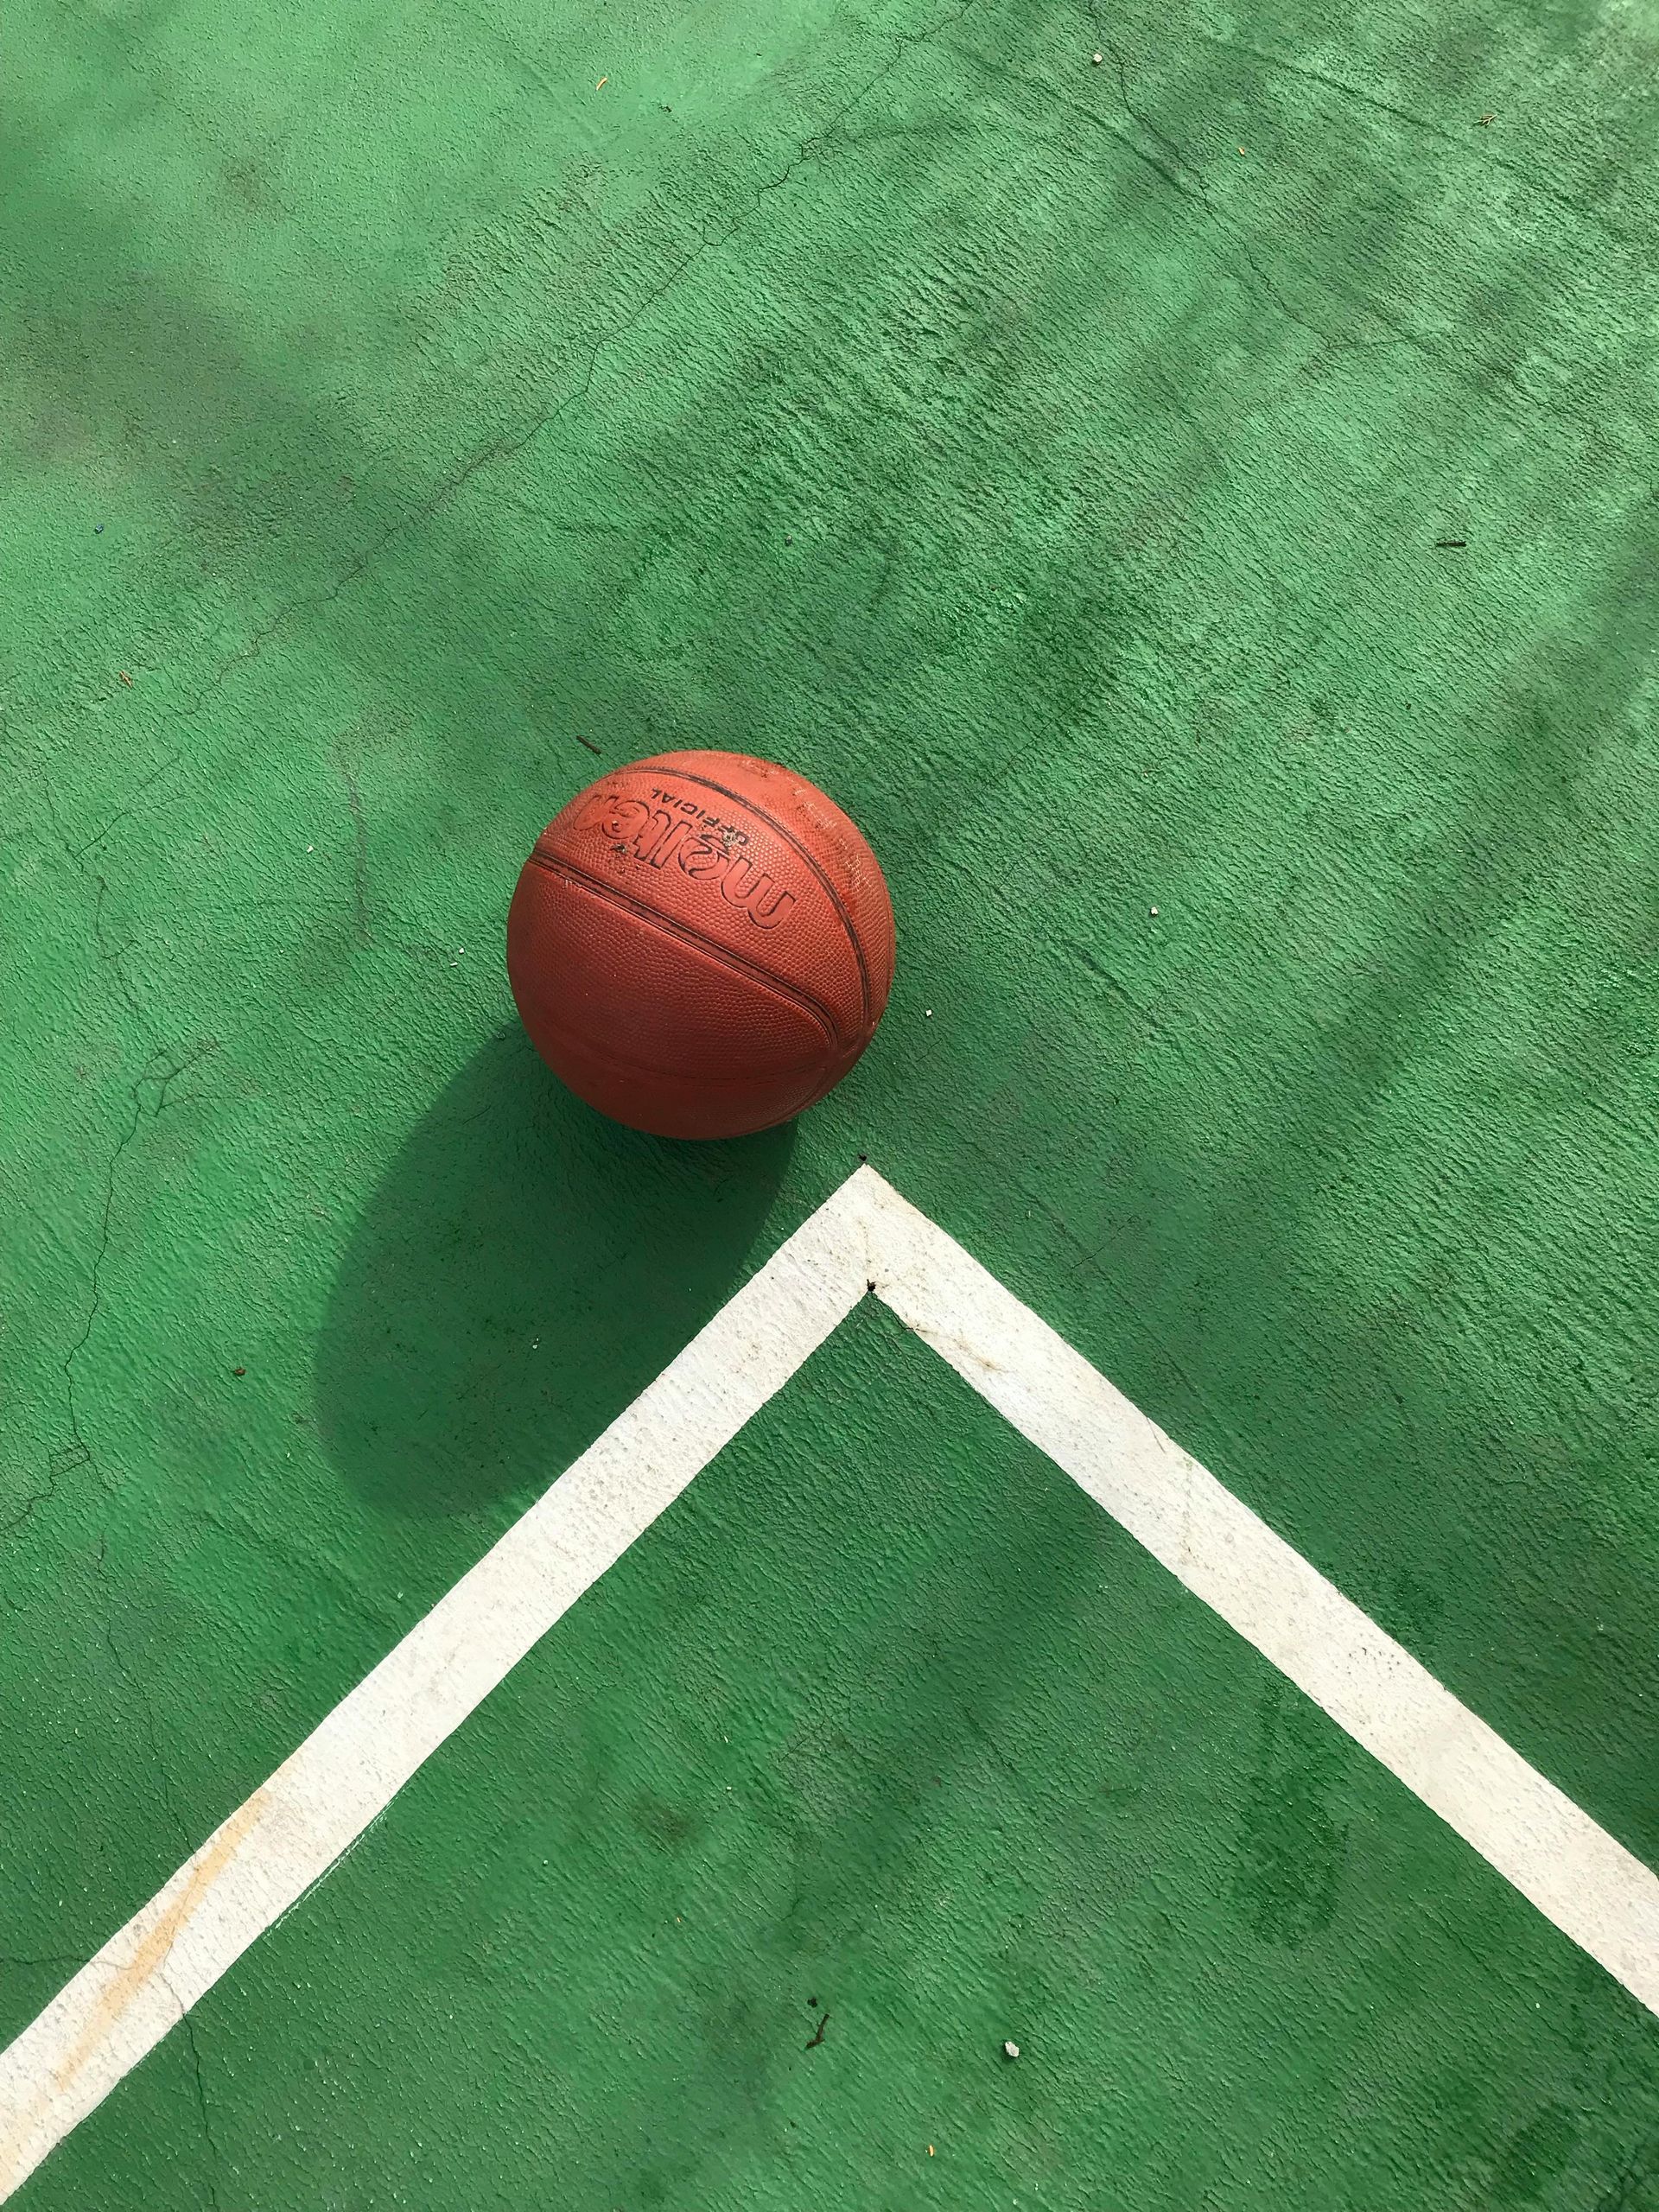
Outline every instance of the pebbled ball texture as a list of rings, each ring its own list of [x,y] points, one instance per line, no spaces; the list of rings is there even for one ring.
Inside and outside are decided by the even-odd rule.
[[[892,907],[880,868],[855,824],[818,788],[778,764],[731,753],[690,751],[654,755],[601,778],[570,802],[539,836],[513,893],[507,928],[508,976],[524,1025],[543,1058],[580,1097],[620,1122],[662,1136],[711,1138],[748,1134],[790,1118],[829,1092],[865,1050],[888,1000],[895,951]]]

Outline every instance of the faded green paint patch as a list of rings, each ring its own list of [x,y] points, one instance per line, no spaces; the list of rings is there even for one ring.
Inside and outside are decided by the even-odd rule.
[[[899,1],[693,15],[493,1],[467,18],[29,2],[15,37],[0,244],[16,303],[0,420],[6,1918],[0,2033],[17,2029],[866,1151],[1528,1755],[1649,1862],[1659,1861],[1654,703],[1656,30],[1644,5],[1246,16]],[[1638,2212],[1653,2196],[1652,2032],[1317,1717],[1189,1623],[1124,1655],[1110,1535],[1032,1472],[1032,1528],[964,1528],[950,1508],[1021,1454],[901,1352],[816,1414],[780,1405],[763,1432],[823,1517],[814,1574],[768,1584],[702,1489],[30,2190],[42,2203],[304,2202],[322,2164],[352,2166],[357,2200],[521,2202],[542,2157],[665,2202],[803,2201],[772,2066],[860,2066],[820,2113],[810,2172],[831,2202],[850,2113],[870,2189],[958,2202],[1022,2170],[1125,2202],[1515,2201]],[[786,1141],[690,1154],[578,1115],[517,1040],[499,962],[504,905],[523,850],[563,800],[611,760],[677,741],[773,752],[858,816],[888,866],[901,922],[895,1002],[849,1084]],[[920,1674],[902,1636],[869,1631],[963,1775],[911,1805],[893,1714],[823,1625],[850,1607],[906,1616],[898,1559],[938,1516],[982,1602],[957,1623],[942,1583]],[[705,1740],[716,1658],[641,1675],[641,1631],[750,1575],[734,1770]],[[779,1935],[797,1828],[822,1961],[867,1959],[862,2044],[836,1993],[810,2056]],[[904,2167],[930,2086],[964,2083],[966,2166]],[[546,1959],[569,1969],[586,2038],[550,2113]],[[442,2154],[426,2193],[366,2157],[432,2110]],[[981,2077],[979,2038],[1034,1988],[1051,2023]],[[1163,1749],[1161,1686],[1179,1649],[1211,1671]],[[696,1874],[702,1947],[674,1960],[667,1900]],[[1000,1649],[992,1567],[1037,1593]],[[994,1912],[944,1939],[931,1884]],[[1198,2083],[1211,2152],[1182,2124],[1176,2084]],[[550,1746],[526,1716],[537,1684],[560,1692]]]

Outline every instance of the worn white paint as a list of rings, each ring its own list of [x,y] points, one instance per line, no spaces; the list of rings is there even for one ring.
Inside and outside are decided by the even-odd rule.
[[[0,2058],[0,2202],[78,2124],[234,1962],[348,1847],[430,1755],[565,1611],[647,1528],[865,1295],[861,1192],[844,1185],[731,1300],[631,1406],[335,1708],[289,1758],[74,1978]]]
[[[797,1232],[658,1378],[0,2056],[0,2202],[365,1830],[424,1760],[804,1363],[869,1288],[1201,1599],[1306,1692],[1640,2001],[1659,2013],[1659,1879],[1526,1762],[954,1242],[868,1168],[861,1168]]]

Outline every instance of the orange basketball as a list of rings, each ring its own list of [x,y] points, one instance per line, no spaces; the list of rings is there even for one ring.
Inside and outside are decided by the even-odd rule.
[[[798,1114],[839,1083],[867,1046],[887,1001],[894,959],[893,914],[881,869],[855,824],[818,788],[781,766],[736,753],[691,751],[654,755],[601,779],[571,801],[541,835],[518,879],[507,921],[507,962],[512,989],[528,1033],[547,1063],[583,1100],[620,1122],[665,1137],[725,1137],[764,1129]]]

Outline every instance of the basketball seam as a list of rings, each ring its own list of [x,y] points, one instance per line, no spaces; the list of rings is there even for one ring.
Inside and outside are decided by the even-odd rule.
[[[530,857],[533,865],[619,906],[643,922],[674,938],[797,1007],[819,1026],[832,1050],[843,1053],[849,1047],[830,1009],[734,950],[707,939],[691,929],[655,911],[614,886],[607,883],[562,856],[556,859],[536,849]]]
[[[675,768],[672,772],[716,792],[755,814],[790,844],[815,874],[830,899],[845,930],[859,970],[864,1028],[868,1028],[874,1004],[868,970],[861,943],[849,911],[830,879],[808,848],[782,823],[753,800],[695,772]]]

